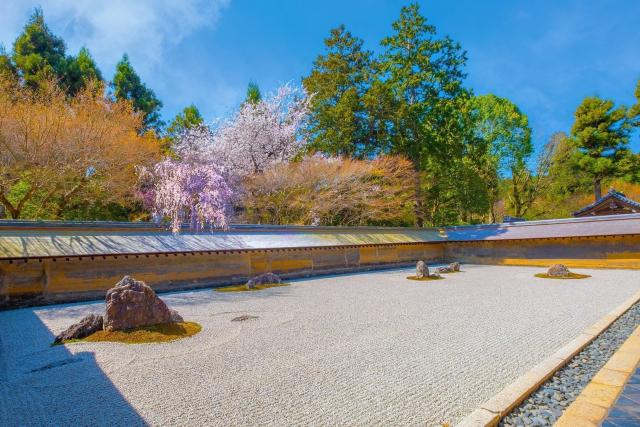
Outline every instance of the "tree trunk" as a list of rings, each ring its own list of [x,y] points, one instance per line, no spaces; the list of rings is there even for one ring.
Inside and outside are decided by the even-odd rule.
[[[424,213],[424,209],[422,189],[421,177],[420,173],[416,167],[414,183],[415,189],[415,211],[414,209],[416,225],[418,227],[423,227],[425,222]]]
[[[596,201],[600,199],[602,197],[601,188],[601,180],[599,179],[595,179],[594,182],[594,189],[595,199]]]

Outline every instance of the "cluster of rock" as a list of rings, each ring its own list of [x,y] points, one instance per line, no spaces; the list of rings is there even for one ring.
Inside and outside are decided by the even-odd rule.
[[[282,282],[281,278],[277,275],[271,272],[268,272],[251,278],[246,284],[247,289],[253,289],[260,285],[275,284],[281,284]]]
[[[138,327],[165,323],[182,322],[183,318],[174,310],[168,308],[166,304],[157,296],[154,290],[143,282],[126,275],[112,288],[106,293],[106,309],[104,315],[90,314],[55,337],[55,344],[67,340],[84,338],[100,330],[113,331],[127,330]]]
[[[460,270],[460,263],[458,262],[454,262],[446,266],[444,266],[436,268],[436,272],[441,274],[446,273],[450,273],[459,272]]]
[[[427,278],[439,278],[440,274],[458,272],[460,271],[460,263],[456,262],[452,263],[447,266],[439,267],[436,268],[434,273],[431,273],[427,265],[424,261],[418,261],[416,265],[416,276],[418,279]]]
[[[567,267],[565,265],[561,264],[553,264],[548,270],[547,275],[553,277],[566,277],[570,275],[571,273]]]

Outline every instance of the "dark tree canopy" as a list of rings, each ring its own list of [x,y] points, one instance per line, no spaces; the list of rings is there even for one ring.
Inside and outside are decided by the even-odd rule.
[[[63,80],[67,65],[64,41],[53,34],[45,22],[42,9],[37,8],[29,19],[23,31],[14,42],[12,59],[22,78],[28,86],[35,88],[45,79],[52,77]]]
[[[578,168],[591,177],[594,188],[595,199],[601,198],[601,183],[605,178],[618,176],[623,173],[621,166],[623,160],[629,156],[629,140],[631,125],[628,119],[628,110],[623,106],[616,107],[613,101],[601,99],[597,97],[586,97],[575,113],[575,120],[571,131],[571,135],[577,149],[575,156],[575,161]]]
[[[372,61],[370,52],[363,49],[363,40],[354,37],[343,25],[331,30],[330,36],[325,41],[325,53],[318,56],[314,61],[311,74],[303,79],[304,88],[312,95],[309,133],[311,141],[311,149],[325,152],[334,155],[344,155],[354,157],[363,157],[376,151],[376,141],[372,138],[374,118],[368,108],[366,97],[371,88],[372,75],[371,70]],[[377,101],[369,107],[375,108]]]
[[[116,67],[116,72],[113,79],[114,96],[119,100],[127,100],[131,101],[134,109],[143,115],[143,131],[152,129],[159,133],[162,123],[160,113],[162,103],[156,96],[154,92],[143,83],[130,62],[128,55],[124,54],[122,58]]]
[[[262,95],[259,87],[256,82],[251,82],[248,84],[245,101],[252,104],[256,104],[262,100]]]
[[[167,135],[170,139],[174,140],[186,131],[202,124],[204,121],[199,111],[195,105],[191,104],[183,109],[183,111],[176,115],[167,129]]]

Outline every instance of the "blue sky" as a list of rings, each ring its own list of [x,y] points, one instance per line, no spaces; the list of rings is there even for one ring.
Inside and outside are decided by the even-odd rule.
[[[364,39],[367,48],[377,51],[379,41],[391,32],[391,23],[397,18],[401,6],[408,2],[393,0],[327,0],[314,2],[302,0],[259,1],[255,0],[116,0],[95,2],[88,0],[4,0],[0,6],[0,42],[9,48],[33,8],[41,4],[51,29],[64,38],[72,54],[84,45],[90,49],[107,79],[112,76],[115,64],[125,51],[148,86],[155,90],[164,103],[163,115],[166,121],[188,104],[195,103],[208,121],[227,114],[242,101],[248,81],[254,80],[266,93],[285,81],[299,82],[301,77],[309,72],[313,59],[323,51],[323,41],[331,28],[343,23],[356,35]],[[634,102],[633,92],[640,75],[640,2],[631,0],[571,1],[511,1],[431,0],[420,2],[423,12],[439,31],[459,41],[469,55],[467,84],[476,94],[492,93],[511,99],[529,116],[536,146],[540,146],[556,130],[570,131],[574,109],[585,96],[596,95],[627,104]],[[640,138],[636,135],[633,142],[634,151],[640,150]]]

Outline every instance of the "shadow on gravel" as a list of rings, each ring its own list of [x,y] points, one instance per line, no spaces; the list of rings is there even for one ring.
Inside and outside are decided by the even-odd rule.
[[[0,313],[0,323],[4,324],[5,331],[0,333],[0,371],[0,400],[0,417],[2,426],[72,425],[113,426],[146,426],[145,421],[113,384],[97,363],[93,352],[71,353],[65,345],[51,346],[55,336],[39,318],[35,309],[20,309]],[[51,315],[53,310],[46,310],[45,315]],[[25,331],[23,340],[19,331]]]

